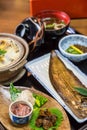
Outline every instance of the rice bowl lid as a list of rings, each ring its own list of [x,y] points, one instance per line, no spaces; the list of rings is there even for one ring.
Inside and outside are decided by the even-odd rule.
[[[0,48],[1,50],[5,50],[7,52],[2,56],[0,56],[0,71],[6,70],[13,67],[14,66],[19,62],[20,62],[22,58],[27,56],[28,55],[28,51],[29,51],[27,43],[21,38],[13,34],[4,33],[0,33]],[[27,54],[26,54],[25,50],[26,52],[26,47],[27,49]]]

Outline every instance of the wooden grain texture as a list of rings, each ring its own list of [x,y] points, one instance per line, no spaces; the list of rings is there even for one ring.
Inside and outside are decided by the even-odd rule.
[[[24,19],[25,19],[25,18],[30,16],[30,0],[0,0],[0,32],[9,33],[14,33],[15,31],[16,26]],[[83,19],[71,19],[70,26],[72,27],[81,33],[85,35],[87,35],[87,18]]]
[[[20,128],[15,126],[13,126],[12,122],[10,120],[8,112],[9,105],[10,101],[7,99],[6,98],[2,92],[0,92],[0,108],[3,108],[1,109],[0,110],[0,121],[4,126],[4,127],[8,129],[6,130],[32,130],[29,128],[29,124]],[[33,88],[29,88],[31,89],[24,87],[26,88],[20,88],[23,89],[28,89],[34,93],[42,95],[46,97],[47,99],[48,97],[48,102],[43,105],[43,107],[48,108],[52,107],[55,108],[53,107],[57,108],[62,112],[63,116],[63,120],[61,126],[57,128],[59,129],[56,130],[70,130],[70,125],[67,115],[64,110],[59,104],[58,102],[49,96]],[[4,89],[8,90],[6,89],[9,89],[5,87]],[[0,88],[1,90],[1,86]]]
[[[29,0],[0,0],[0,32],[9,33],[15,33],[16,26],[27,17],[29,17]]]

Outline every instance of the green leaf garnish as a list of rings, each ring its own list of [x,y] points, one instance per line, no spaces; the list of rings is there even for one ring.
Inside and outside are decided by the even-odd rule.
[[[14,83],[10,83],[10,90],[11,100],[14,101],[16,100],[19,94],[20,92],[21,94],[21,90],[17,88],[12,84]]]
[[[35,102],[34,109],[37,108],[39,108],[47,102],[49,100],[47,98],[41,95],[33,94],[34,99],[35,97]]]
[[[66,49],[66,52],[73,54],[82,54],[83,52],[73,45],[70,45],[72,46],[68,46],[70,47]]]
[[[84,96],[87,96],[87,89],[85,88],[75,87],[74,89],[80,94]]]
[[[60,126],[63,120],[63,114],[62,113],[59,109],[55,108],[50,108],[49,110],[51,113],[56,115],[57,116],[57,120],[55,125],[52,127],[47,130],[53,130]],[[43,127],[40,127],[40,128],[35,125],[36,121],[37,117],[38,119],[40,109],[38,109],[34,111],[33,112],[32,116],[29,122],[29,126],[30,126],[32,130],[44,130]]]
[[[50,24],[47,24],[45,28],[48,29],[54,29],[54,25],[55,27],[54,23]]]
[[[35,99],[34,109],[39,108],[47,102],[49,100],[47,98],[41,95],[40,95],[33,93],[33,96]],[[13,83],[10,83],[10,90],[11,100],[14,101],[16,100],[19,95],[22,91],[14,86]]]
[[[5,54],[7,51],[3,50],[0,49],[0,56]]]

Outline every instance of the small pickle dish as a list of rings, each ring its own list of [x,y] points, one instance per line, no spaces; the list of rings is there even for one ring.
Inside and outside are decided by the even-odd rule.
[[[23,68],[25,64],[28,61],[26,60],[29,53],[29,47],[27,43],[21,38],[13,34],[4,33],[0,33],[0,83],[3,84],[9,81],[14,81],[12,80],[16,78],[14,77],[18,78],[17,77],[23,70]]]
[[[61,39],[58,44],[59,49],[62,54],[70,60],[74,62],[80,62],[87,59],[87,36],[86,36],[79,34],[72,34],[67,36],[66,36]]]

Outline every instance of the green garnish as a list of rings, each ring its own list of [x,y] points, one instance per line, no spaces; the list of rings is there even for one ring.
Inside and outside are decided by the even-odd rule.
[[[66,52],[73,54],[82,54],[83,52],[79,49],[73,45],[70,45],[72,46],[68,46],[70,47],[66,49]]]
[[[80,94],[84,96],[87,96],[87,89],[85,88],[75,87],[74,89]]]
[[[59,127],[61,124],[63,120],[63,115],[61,111],[59,109],[55,108],[50,108],[49,110],[52,114],[56,115],[57,119],[56,124],[52,127],[51,127],[47,130],[53,130]],[[38,110],[33,111],[33,113],[29,123],[29,127],[30,126],[32,130],[44,130],[43,127],[37,127],[35,123],[36,123],[36,119],[38,118],[40,109],[36,109]]]
[[[37,108],[39,108],[49,100],[45,97],[41,95],[33,94],[34,99],[35,97],[35,102],[34,109]]]
[[[33,96],[35,99],[34,109],[39,108],[49,100],[45,97],[41,95],[35,94],[33,92]],[[21,92],[21,90],[17,88],[12,84],[14,83],[10,83],[10,90],[11,100],[14,101],[15,101]]]
[[[47,29],[54,29],[55,24],[53,22],[52,24],[48,24],[44,27]]]
[[[5,54],[7,52],[5,50],[1,50],[0,48],[0,56]]]
[[[12,84],[14,83],[10,83],[10,90],[11,100],[13,101],[17,100],[16,99],[19,95],[20,92],[21,94],[21,90],[17,88]]]

